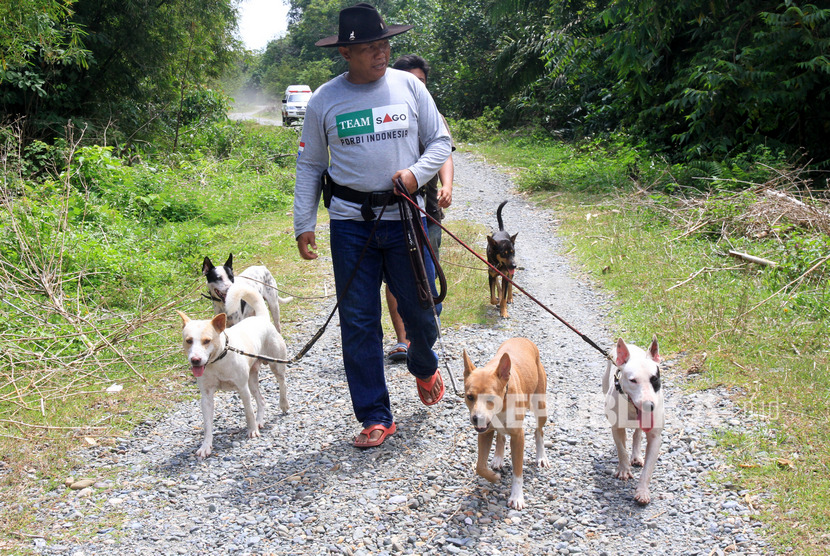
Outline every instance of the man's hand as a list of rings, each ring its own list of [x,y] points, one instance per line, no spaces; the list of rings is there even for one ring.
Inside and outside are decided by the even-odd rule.
[[[403,169],[398,171],[393,175],[392,180],[394,186],[396,180],[399,178],[403,181],[404,185],[409,193],[412,194],[418,189],[418,185],[417,180],[411,171],[407,169]],[[394,194],[399,195],[397,189],[394,189]]]
[[[311,231],[312,232],[305,232],[299,235],[296,240],[299,253],[302,258],[308,260],[316,259],[319,256],[314,252],[317,248],[315,238],[315,232]]]
[[[448,208],[452,203],[452,183],[444,184],[440,188],[437,193],[437,198],[439,207],[444,208]]]

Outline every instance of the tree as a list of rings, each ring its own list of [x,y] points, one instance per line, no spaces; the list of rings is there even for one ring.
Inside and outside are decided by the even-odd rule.
[[[83,30],[84,63],[66,64],[66,58],[49,57],[50,41],[38,38],[28,51],[31,62],[27,66],[33,86],[22,87],[5,77],[0,82],[0,96],[5,112],[25,117],[39,136],[55,134],[68,118],[79,118],[93,124],[89,136],[94,135],[95,125],[115,121],[128,132],[137,129],[167,111],[167,115],[178,113],[176,101],[180,102],[188,88],[201,86],[210,78],[218,75],[232,59],[236,42],[232,35],[236,25],[235,0],[168,0],[149,2],[142,0],[76,0],[60,20],[53,19],[59,27],[56,33],[69,41],[73,36],[81,49],[79,30]],[[23,20],[41,20],[43,16],[38,10],[44,5],[64,4],[56,0],[22,0]]]

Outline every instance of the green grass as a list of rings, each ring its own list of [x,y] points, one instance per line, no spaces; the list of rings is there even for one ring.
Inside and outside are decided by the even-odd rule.
[[[828,500],[830,449],[830,379],[828,375],[830,323],[825,310],[828,300],[826,280],[821,277],[778,293],[794,274],[740,263],[725,254],[737,241],[745,250],[761,255],[778,252],[779,258],[788,251],[779,242],[718,237],[707,234],[687,234],[664,209],[677,208],[672,197],[659,196],[658,203],[634,188],[630,177],[617,175],[615,187],[606,186],[606,177],[614,172],[603,170],[599,182],[584,168],[613,166],[613,160],[598,160],[599,151],[588,152],[591,161],[576,161],[577,148],[553,143],[531,146],[520,140],[505,140],[475,147],[489,159],[519,173],[518,181],[527,188],[546,190],[533,194],[537,202],[553,207],[562,221],[560,231],[573,246],[572,253],[590,277],[614,294],[616,333],[641,345],[657,332],[663,352],[678,360],[680,372],[691,371],[689,386],[704,389],[720,384],[738,388],[735,402],[746,411],[768,416],[761,426],[738,435],[716,434],[723,459],[730,465],[716,480],[729,481],[755,494],[748,501],[761,509],[777,546],[808,554],[825,553],[830,520]],[[533,160],[545,165],[545,175],[566,176],[552,188],[533,174]],[[804,271],[801,263],[794,272],[796,277]],[[813,242],[825,241],[813,234]]]

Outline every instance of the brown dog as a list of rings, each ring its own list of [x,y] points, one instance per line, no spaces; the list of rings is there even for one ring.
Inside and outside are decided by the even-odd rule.
[[[510,435],[513,479],[508,506],[517,509],[524,508],[523,484],[524,431],[523,421],[528,408],[536,415],[537,425],[535,433],[537,467],[550,467],[545,451],[542,430],[547,419],[546,408],[546,375],[537,346],[527,338],[512,338],[502,344],[493,359],[480,369],[475,367],[464,350],[463,354],[465,395],[471,421],[478,434],[478,456],[475,472],[491,482],[498,482],[502,476],[488,468],[487,462],[494,434],[498,433],[492,469],[502,469],[504,461],[505,436]]]
[[[512,279],[516,268],[515,259],[515,242],[517,234],[510,236],[504,229],[501,211],[508,201],[503,201],[498,207],[497,211],[498,231],[487,237],[488,244],[486,251],[488,262],[506,276]],[[500,289],[498,283],[499,273],[488,268],[489,275],[490,303],[499,306],[501,317],[508,317],[506,303],[512,303],[512,284],[502,276]]]

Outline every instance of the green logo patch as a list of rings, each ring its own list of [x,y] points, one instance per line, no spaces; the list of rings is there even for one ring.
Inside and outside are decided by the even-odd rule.
[[[373,118],[373,111],[370,109],[339,115],[336,118],[337,129],[339,138],[372,133],[374,131]]]

